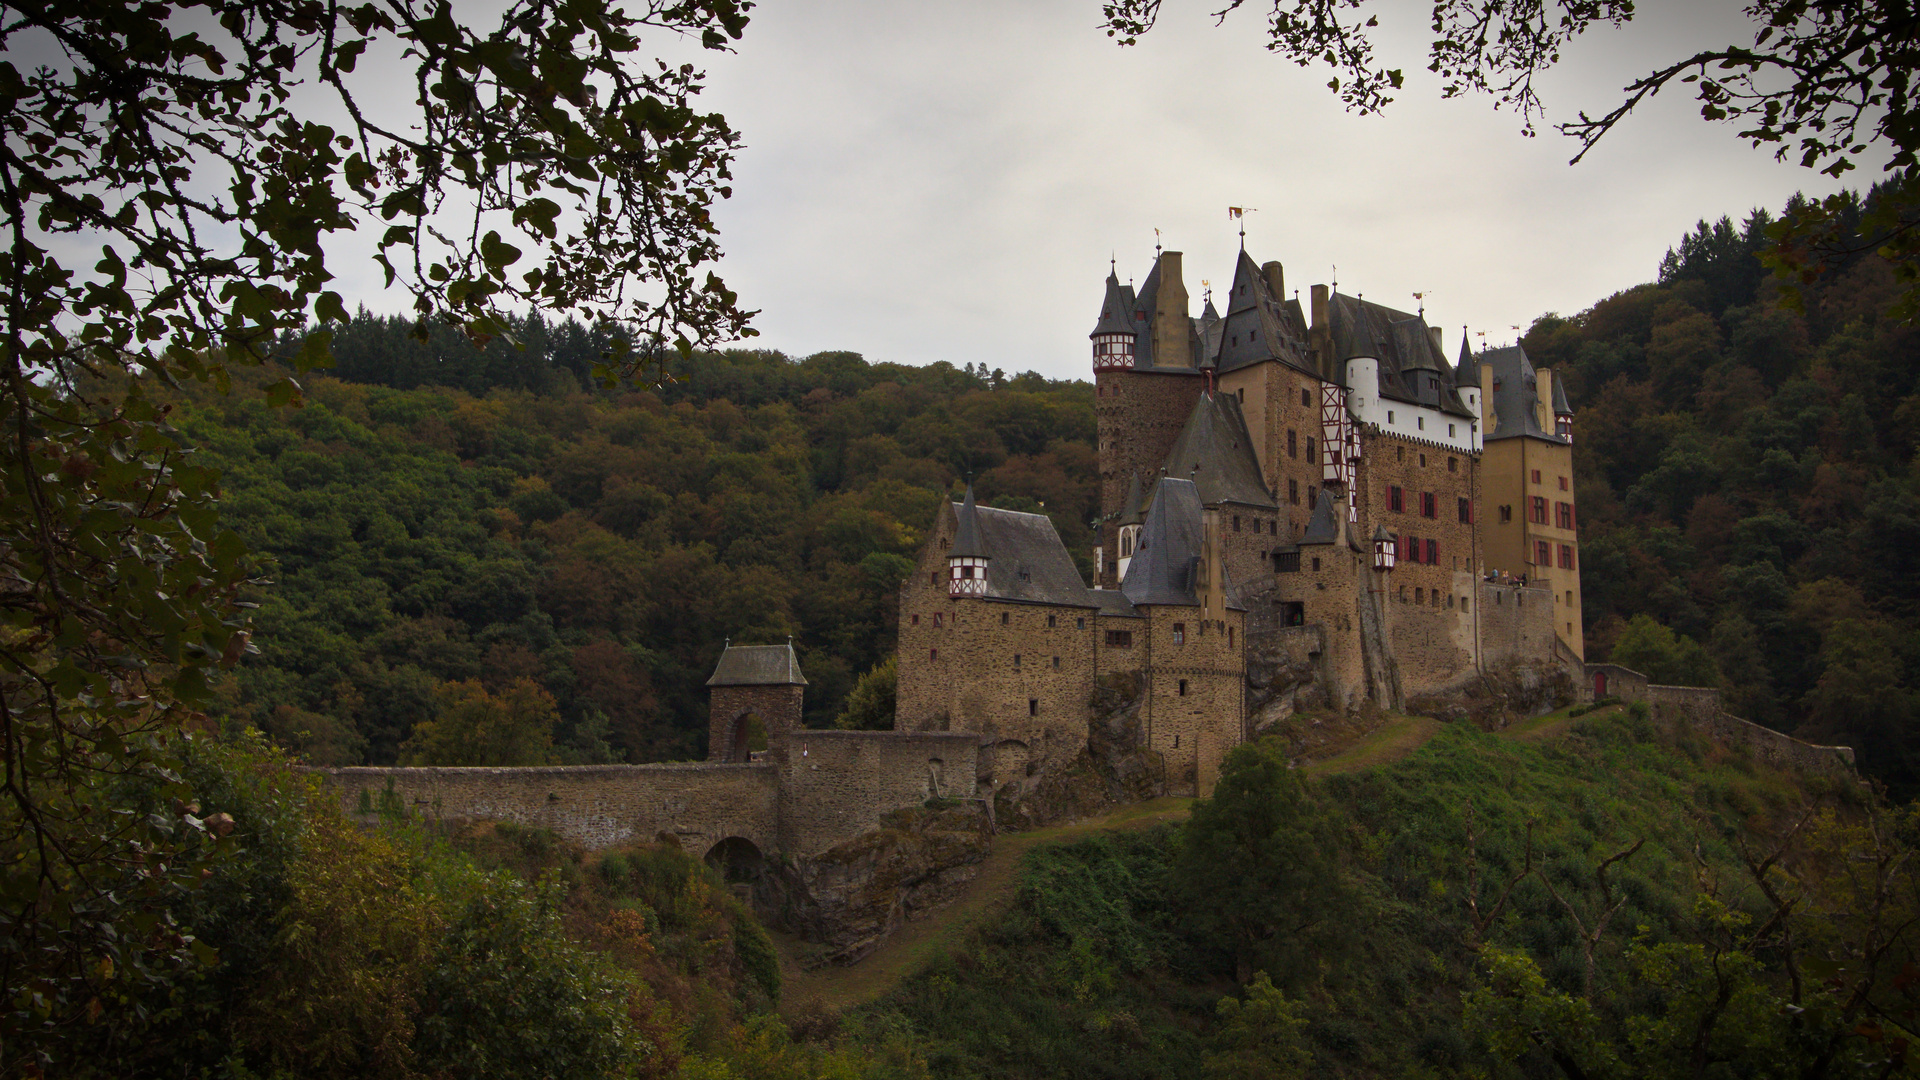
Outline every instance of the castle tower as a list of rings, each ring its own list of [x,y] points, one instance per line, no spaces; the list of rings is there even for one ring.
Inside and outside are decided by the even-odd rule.
[[[1137,293],[1109,274],[1101,311],[1092,333],[1102,517],[1098,538],[1103,586],[1118,587],[1118,518],[1124,510],[1131,474],[1156,475],[1205,383],[1198,362],[1203,349],[1198,328],[1188,312],[1188,295],[1182,280],[1182,254],[1163,251]]]
[[[732,646],[729,641],[707,683],[710,690],[709,762],[749,762],[756,735],[766,738],[801,729],[805,680],[789,637],[787,644],[763,646]]]
[[[973,489],[969,483],[961,506],[957,512],[958,523],[954,541],[948,552],[949,595],[954,598],[985,596],[987,589],[987,575],[990,559],[981,531]]]
[[[1572,411],[1554,370],[1536,370],[1521,346],[1489,350],[1479,357],[1485,436],[1482,489],[1485,506],[1476,523],[1486,568],[1522,577],[1553,592],[1555,634],[1574,657],[1584,658],[1579,556],[1571,441]]]
[[[1564,386],[1564,380],[1558,372],[1544,372],[1551,380],[1551,399],[1555,425],[1555,433],[1570,445],[1572,441],[1573,415]]]
[[[1135,471],[1131,475],[1129,487],[1124,505],[1116,520],[1116,580],[1123,582],[1139,543],[1141,528],[1144,517],[1143,505],[1144,497],[1139,473]]]

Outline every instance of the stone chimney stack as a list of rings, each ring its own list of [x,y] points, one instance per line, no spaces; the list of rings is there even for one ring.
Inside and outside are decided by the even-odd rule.
[[[1271,261],[1260,267],[1269,289],[1276,301],[1284,302],[1287,298],[1284,289],[1284,277],[1282,264],[1276,261]]]
[[[1189,299],[1182,277],[1182,252],[1166,251],[1160,255],[1159,271],[1160,279],[1156,296],[1153,329],[1153,362],[1156,367],[1195,367],[1190,347]]]
[[[1344,382],[1344,372],[1333,371],[1334,359],[1331,355],[1332,347],[1329,311],[1329,286],[1317,284],[1310,288],[1310,342],[1323,376],[1338,382]]]
[[[1432,325],[1429,329],[1430,338],[1434,349],[1436,353],[1444,357],[1445,351],[1443,343],[1442,328]]]

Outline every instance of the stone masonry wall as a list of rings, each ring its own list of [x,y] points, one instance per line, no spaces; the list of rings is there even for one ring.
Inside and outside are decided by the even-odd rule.
[[[710,691],[709,760],[715,762],[746,761],[747,748],[735,746],[736,729],[742,716],[750,712],[759,718],[768,737],[802,727],[804,686],[794,685],[715,686]]]
[[[1097,371],[1095,408],[1103,515],[1122,509],[1133,470],[1139,470],[1144,488],[1150,488],[1206,384],[1198,372],[1160,373],[1131,370]],[[1117,548],[1115,524],[1103,521],[1097,541],[1107,554],[1108,576],[1112,576]],[[1112,580],[1102,579],[1103,587],[1114,587]]]
[[[632,842],[653,842],[663,833],[675,837],[686,850],[700,856],[725,837],[740,836],[769,851],[777,842],[779,771],[771,764],[721,764],[693,763],[499,768],[474,767],[348,768],[315,769],[337,791],[348,814],[381,805],[389,788],[410,814],[430,818],[506,821],[549,829],[592,850]]]
[[[1144,719],[1146,748],[1163,756],[1170,790],[1177,794],[1209,795],[1226,752],[1244,738],[1245,697],[1244,614],[1229,610],[1218,620],[1201,620],[1199,608],[1175,606],[1149,607]]]
[[[1712,688],[1669,686],[1624,679],[1615,694],[1629,700],[1646,700],[1656,718],[1680,721],[1726,745],[1744,749],[1753,756],[1774,765],[1853,782],[1858,780],[1853,748],[1814,745],[1725,713],[1720,690]],[[1595,665],[1617,671],[1631,671],[1610,665]]]
[[[880,826],[882,817],[893,811],[921,805],[932,797],[974,798],[982,739],[969,733],[801,730],[782,737],[774,750],[779,773],[779,849],[791,858],[805,858]]]
[[[1471,595],[1474,575],[1464,570],[1452,573],[1453,582],[1442,603],[1440,594],[1428,593],[1424,602],[1402,596],[1397,589],[1394,600],[1386,605],[1389,641],[1400,671],[1403,691],[1409,696],[1449,689],[1471,679],[1476,673],[1471,610],[1457,601]]]
[[[1544,588],[1500,584],[1481,581],[1478,585],[1479,627],[1482,666],[1491,668],[1505,664],[1543,660],[1554,656],[1554,607],[1552,593]]]

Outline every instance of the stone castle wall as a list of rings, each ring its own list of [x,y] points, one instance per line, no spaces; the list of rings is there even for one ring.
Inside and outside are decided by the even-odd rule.
[[[929,798],[976,798],[976,778],[980,772],[981,738],[970,733],[805,730],[783,738],[777,757],[779,776],[779,850],[791,857],[809,857],[879,826],[881,817],[893,811],[924,804]]]
[[[1543,587],[1510,585],[1481,581],[1477,585],[1481,663],[1486,669],[1521,662],[1550,660],[1554,655],[1554,605],[1552,592]]]
[[[1727,746],[1738,748],[1771,765],[1852,782],[1860,779],[1855,771],[1855,754],[1852,748],[1810,744],[1774,730],[1728,714],[1724,709],[1721,692],[1714,688],[1672,686],[1648,683],[1644,675],[1616,665],[1594,665],[1593,670],[1606,670],[1616,678],[1609,687],[1610,694],[1627,700],[1647,702],[1656,718],[1679,721]]]
[[[1226,752],[1243,739],[1245,710],[1244,614],[1227,610],[1219,620],[1198,620],[1196,609],[1183,607],[1148,608],[1145,676],[1144,739],[1147,749],[1160,754],[1165,763],[1170,790],[1178,794],[1210,794]]]
[[[773,764],[667,764],[528,767],[355,767],[316,769],[339,794],[344,809],[351,814],[380,808],[392,792],[409,815],[431,819],[506,821],[547,829],[589,849],[656,840],[664,833],[698,856],[729,836],[740,836],[767,850],[777,843],[780,776]]]
[[[1158,373],[1125,369],[1095,372],[1095,413],[1101,473],[1101,506],[1118,509],[1125,502],[1132,473],[1138,469],[1144,486],[1151,486],[1206,384],[1198,372]],[[1114,522],[1102,522],[1097,542],[1107,554],[1108,571],[1111,576],[1117,547]],[[1109,581],[1102,581],[1103,587],[1114,587]]]

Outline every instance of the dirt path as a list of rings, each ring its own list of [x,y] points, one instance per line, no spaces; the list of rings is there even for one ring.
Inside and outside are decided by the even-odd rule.
[[[851,967],[825,967],[803,972],[795,961],[805,944],[786,935],[775,935],[781,954],[783,979],[782,1012],[792,1016],[843,1009],[875,999],[943,949],[959,942],[982,918],[998,912],[1013,896],[1013,885],[1021,856],[1034,847],[1076,838],[1089,833],[1143,828],[1185,818],[1193,800],[1185,798],[1163,798],[1124,807],[1111,814],[1033,831],[1000,835],[961,897],[926,917],[906,924],[886,939],[876,950]]]
[[[1316,776],[1350,772],[1398,761],[1410,754],[1440,730],[1441,723],[1429,717],[1402,716],[1394,718],[1336,755],[1300,766],[1305,771]]]
[[[1607,718],[1625,712],[1625,706],[1613,705],[1586,713],[1578,717],[1569,716],[1571,709],[1564,709],[1512,725],[1500,732],[1500,736],[1526,742],[1537,743],[1560,737],[1578,720]]]

